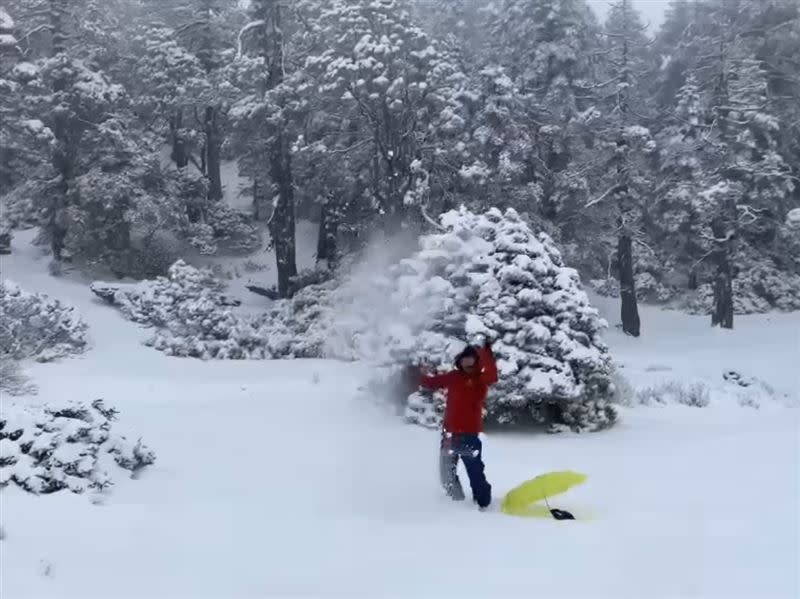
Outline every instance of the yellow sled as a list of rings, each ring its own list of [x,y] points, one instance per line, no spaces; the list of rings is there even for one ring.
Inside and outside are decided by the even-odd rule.
[[[561,471],[543,474],[525,482],[508,492],[504,498],[500,509],[505,514],[522,517],[569,519],[574,518],[556,518],[559,513],[564,514],[564,510],[554,510],[548,505],[537,503],[543,500],[547,503],[549,498],[564,493],[573,487],[581,484],[587,480],[587,475],[570,471]]]

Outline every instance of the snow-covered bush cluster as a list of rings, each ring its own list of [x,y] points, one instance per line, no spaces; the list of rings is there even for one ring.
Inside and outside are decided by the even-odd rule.
[[[160,277],[151,281],[144,281],[134,284],[113,284],[101,282],[92,283],[90,287],[95,294],[119,308],[127,318],[135,322],[149,326],[165,326],[177,317],[177,311],[185,304],[197,301],[210,303],[216,306],[225,306],[236,305],[235,301],[228,298],[222,293],[224,284],[216,278],[210,270],[194,268],[180,259],[170,267],[167,277]]]
[[[747,376],[733,370],[723,372],[718,382],[703,380],[688,381],[664,380],[639,388],[626,399],[626,405],[635,406],[658,406],[681,405],[691,407],[706,407],[712,404],[729,405],[758,409],[767,404],[781,401],[772,387],[758,378]]]
[[[139,441],[134,442],[111,432],[112,422],[116,419],[117,411],[104,405],[103,400],[96,400],[89,405],[82,403],[67,403],[62,406],[34,406],[12,403],[3,407],[0,417],[0,489],[12,483],[31,493],[44,494],[67,489],[75,493],[81,493],[89,489],[102,489],[112,484],[112,473],[115,467],[135,472],[155,462],[155,453]]]
[[[765,313],[772,310],[791,311],[800,310],[800,274],[786,270],[780,270],[768,261],[753,257],[746,261],[747,267],[739,269],[733,281],[733,294],[734,313],[741,314]],[[710,314],[713,309],[713,283],[707,282],[703,283],[693,290],[663,283],[650,272],[643,272],[635,275],[637,299],[648,303],[661,304],[694,314]],[[592,279],[590,284],[594,291],[603,297],[619,297],[619,281],[613,277],[608,279]]]
[[[20,289],[18,285],[6,280],[0,282],[0,354],[4,354],[14,359],[34,358],[38,361],[46,362],[71,354],[81,353],[86,349],[88,342],[87,336],[88,326],[72,308],[44,295],[28,293]]]
[[[321,354],[322,338],[315,335],[310,329],[316,323],[323,306],[321,299],[324,295],[321,285],[305,287],[290,300],[275,302],[268,312],[256,317],[238,314],[232,310],[239,302],[223,294],[224,283],[215,277],[211,271],[195,268],[179,260],[169,270],[169,276],[129,285],[124,285],[95,282],[90,286],[93,292],[121,310],[126,317],[133,321],[156,329],[146,344],[169,355],[207,359],[267,359],[279,357],[316,357]]]
[[[668,381],[655,385],[637,389],[634,398],[635,403],[641,405],[683,405],[691,407],[707,407],[710,401],[710,391],[707,385],[701,382],[696,382],[688,384],[684,384],[678,381]]]

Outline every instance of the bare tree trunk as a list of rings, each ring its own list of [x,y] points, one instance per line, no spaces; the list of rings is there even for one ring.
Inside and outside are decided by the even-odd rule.
[[[618,238],[618,251],[622,328],[625,333],[636,337],[640,336],[640,321],[636,296],[632,252],[632,240],[629,234],[621,232]]]
[[[320,262],[326,261],[330,267],[335,264],[338,250],[337,245],[338,233],[339,215],[335,203],[335,199],[329,195],[321,205],[321,211],[318,238],[317,247],[317,261]]]
[[[723,219],[717,218],[712,223],[712,232],[715,238],[716,247],[714,253],[716,265],[716,271],[713,289],[713,301],[712,326],[720,326],[724,328],[732,329],[734,318],[733,291],[732,287],[733,273],[731,261],[731,236],[727,230]]]
[[[70,143],[70,124],[68,112],[63,110],[53,110],[53,135],[55,140],[51,157],[51,163],[58,177],[55,191],[49,208],[48,225],[52,252],[55,260],[61,261],[68,231],[68,220],[67,215],[70,187],[74,173],[75,155]],[[50,12],[52,32],[52,57],[66,56],[66,39],[63,19],[66,8],[66,0],[50,0]],[[56,99],[65,92],[67,84],[66,75],[60,75],[53,81],[53,91]]]
[[[292,279],[297,275],[296,252],[294,188],[291,165],[291,156],[287,142],[282,133],[277,133],[271,154],[270,161],[271,178],[277,187],[278,195],[277,202],[269,227],[275,249],[278,274],[278,289],[280,297],[289,297],[292,292]]]
[[[618,251],[622,328],[625,333],[636,337],[640,336],[640,321],[635,286],[631,232],[627,224],[631,211],[636,211],[631,196],[631,179],[629,170],[630,148],[621,130],[617,144],[619,154],[617,172],[618,189],[617,193],[618,211]],[[631,81],[631,72],[629,62],[629,41],[627,36],[623,36],[622,44],[621,87],[618,97],[619,108],[622,114],[622,127],[627,126],[629,117],[628,94]],[[629,6],[628,0],[622,0],[623,18],[627,21]]]
[[[255,221],[259,221],[262,219],[261,212],[261,208],[260,187],[257,178],[254,178],[253,183],[252,193],[253,209],[253,218]]]
[[[189,163],[189,158],[185,140],[182,133],[183,123],[183,108],[177,107],[169,123],[170,129],[170,135],[172,148],[170,157],[179,169],[185,168]]]
[[[205,110],[204,126],[206,139],[205,150],[206,155],[205,166],[205,170],[209,185],[209,189],[208,196],[210,201],[218,201],[222,199],[223,195],[221,175],[221,142],[218,124],[218,112],[213,106],[208,106]]]
[[[279,125],[273,133],[269,150],[269,170],[271,179],[277,190],[277,200],[274,211],[269,223],[269,228],[275,249],[278,274],[278,290],[281,297],[289,297],[292,292],[292,279],[297,276],[294,185],[292,170],[292,160],[288,141]],[[268,22],[265,28],[269,33],[263,37],[264,55],[269,66],[268,88],[274,88],[284,81],[284,41],[282,32],[280,3],[264,3],[264,14]]]

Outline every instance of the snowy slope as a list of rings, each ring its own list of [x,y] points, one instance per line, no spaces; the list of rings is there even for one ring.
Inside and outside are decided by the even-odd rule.
[[[608,432],[579,436],[488,435],[485,451],[489,478],[498,494],[543,471],[566,468],[588,473],[588,483],[555,502],[586,520],[578,522],[517,519],[445,500],[437,487],[437,435],[404,424],[361,390],[369,365],[317,361],[208,363],[170,358],[139,343],[147,334],[95,299],[83,284],[46,275],[46,262],[19,235],[12,255],[0,259],[3,276],[72,304],[90,324],[94,348],[83,357],[28,369],[40,387],[39,396],[12,401],[38,402],[56,398],[103,399],[120,410],[119,432],[143,436],[159,459],[136,480],[121,480],[104,496],[53,495],[36,498],[11,488],[0,491],[0,516],[5,537],[0,543],[0,597],[25,597],[533,597],[737,597],[788,598],[800,595],[797,570],[800,491],[800,424],[797,411],[776,402],[768,409],[755,410],[719,399],[706,409],[673,406],[624,410],[622,424]],[[733,332],[711,331],[705,320],[645,309],[642,339],[633,340],[609,331],[611,348],[634,385],[648,385],[665,376],[718,382],[720,369],[737,368],[797,397],[791,367],[800,362],[796,315],[741,318]]]

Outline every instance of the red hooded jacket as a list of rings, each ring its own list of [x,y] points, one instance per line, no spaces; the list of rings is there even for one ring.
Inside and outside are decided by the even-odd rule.
[[[476,434],[482,431],[483,425],[482,411],[488,392],[489,386],[497,382],[498,374],[495,359],[490,348],[479,348],[476,365],[471,375],[459,369],[442,374],[430,376],[423,375],[420,380],[421,386],[431,389],[445,389],[447,393],[443,427],[444,431],[456,434]]]

